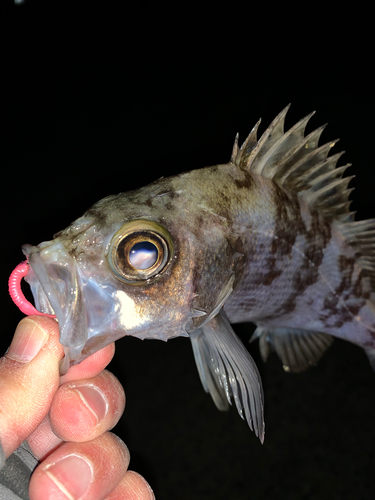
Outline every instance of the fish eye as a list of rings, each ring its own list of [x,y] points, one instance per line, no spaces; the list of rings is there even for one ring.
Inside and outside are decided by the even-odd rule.
[[[173,242],[171,236],[165,228],[156,222],[142,219],[137,219],[124,224],[121,228],[114,236],[110,244],[109,252],[107,258],[112,271],[117,278],[129,284],[141,284],[148,280],[157,276],[164,271],[171,259],[173,251]]]

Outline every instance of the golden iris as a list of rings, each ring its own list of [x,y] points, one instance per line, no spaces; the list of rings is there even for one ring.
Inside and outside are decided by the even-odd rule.
[[[133,284],[141,284],[145,281],[158,276],[167,266],[171,259],[173,251],[173,241],[168,231],[158,223],[153,221],[141,219],[137,219],[124,224],[112,239],[107,257],[110,267],[117,278],[125,282]]]

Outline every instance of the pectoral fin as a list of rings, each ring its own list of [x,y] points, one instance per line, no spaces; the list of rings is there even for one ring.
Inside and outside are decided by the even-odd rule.
[[[235,334],[223,310],[222,310],[200,329],[190,334],[195,358],[202,383],[206,391],[210,393],[217,407],[221,410],[226,410],[233,397],[238,411],[241,417],[247,420],[248,424],[263,443],[264,437],[263,390],[259,373],[253,360],[244,346]]]
[[[285,371],[292,372],[299,372],[303,371],[317,363],[328,347],[332,344],[333,340],[332,336],[319,332],[302,330],[287,328],[275,328],[257,327],[250,341],[259,338],[259,342],[260,352],[263,360],[266,361],[270,352],[275,351],[281,360]]]
[[[217,408],[221,411],[227,411],[229,408],[229,404],[224,389],[220,384],[220,379],[214,371],[213,368],[210,351],[202,329],[197,329],[197,330],[189,334],[192,344],[194,356],[201,381],[205,391],[211,394],[213,400]]]

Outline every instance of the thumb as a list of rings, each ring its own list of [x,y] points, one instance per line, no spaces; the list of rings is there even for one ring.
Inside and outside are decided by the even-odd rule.
[[[59,331],[57,322],[47,317],[31,316],[22,320],[17,327],[12,343],[4,357],[0,359],[0,441],[6,458],[13,453],[24,440],[37,428],[48,413],[52,399],[59,385],[59,362],[63,356],[63,349],[59,342]]]

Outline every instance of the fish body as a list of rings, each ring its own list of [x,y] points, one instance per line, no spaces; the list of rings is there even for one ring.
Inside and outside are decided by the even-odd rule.
[[[257,124],[240,149],[236,140],[230,162],[160,179],[141,189],[104,198],[54,238],[35,247],[23,246],[31,267],[28,276],[37,307],[46,312],[55,312],[60,326],[60,339],[66,354],[62,371],[118,338],[128,335],[165,340],[178,336],[190,336],[199,373],[204,387],[212,396],[219,409],[225,409],[233,399],[238,410],[262,440],[264,435],[263,396],[259,373],[250,355],[233,332],[230,323],[250,321],[258,325],[253,338],[259,338],[262,357],[266,359],[271,350],[276,350],[286,370],[300,371],[317,362],[335,336],[363,346],[373,364],[375,351],[374,252],[375,220],[356,222],[349,208],[349,177],[342,177],[347,166],[335,168],[341,154],[328,155],[334,143],[317,146],[323,126],[305,137],[304,131],[311,114],[284,133],[285,108],[257,141]]]

